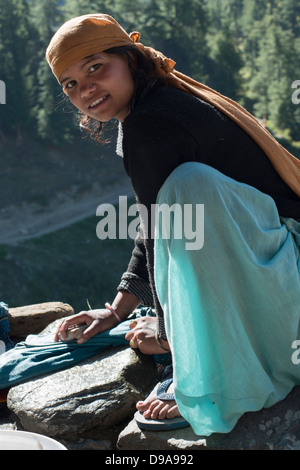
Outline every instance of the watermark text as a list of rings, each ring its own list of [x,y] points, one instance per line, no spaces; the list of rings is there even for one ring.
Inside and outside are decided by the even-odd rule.
[[[294,348],[295,350],[291,357],[293,364],[298,365],[300,362],[300,340],[296,340],[294,341],[293,342],[291,346],[293,350]]]
[[[6,104],[6,87],[4,81],[0,80],[0,104]]]
[[[198,250],[202,248],[204,244],[204,204],[183,204],[175,203],[170,206],[167,204],[152,204],[150,214],[146,206],[141,204],[133,204],[128,207],[127,196],[119,196],[119,202],[118,211],[113,204],[103,204],[99,205],[96,211],[96,215],[102,218],[97,224],[96,231],[97,237],[102,240],[109,239],[135,239],[139,231],[143,239],[156,239],[160,237],[162,239],[184,240],[186,250]],[[138,230],[141,225],[142,230]]]
[[[292,88],[293,88],[297,89],[293,92],[291,99],[293,104],[297,104],[296,105],[300,103],[300,80],[294,80],[292,84]]]

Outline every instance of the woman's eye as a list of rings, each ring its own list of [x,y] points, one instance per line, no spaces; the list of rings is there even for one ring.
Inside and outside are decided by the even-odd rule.
[[[94,72],[95,71],[102,65],[98,63],[93,65],[92,65],[89,70],[90,72]]]
[[[68,91],[69,90],[74,86],[76,82],[74,80],[69,82],[65,85],[65,87]]]

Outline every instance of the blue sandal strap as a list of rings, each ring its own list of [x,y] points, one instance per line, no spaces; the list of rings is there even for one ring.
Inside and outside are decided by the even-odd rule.
[[[163,401],[168,400],[175,400],[175,397],[174,393],[166,393],[167,390],[170,385],[173,381],[173,378],[170,378],[165,380],[160,383],[157,389],[157,398]]]

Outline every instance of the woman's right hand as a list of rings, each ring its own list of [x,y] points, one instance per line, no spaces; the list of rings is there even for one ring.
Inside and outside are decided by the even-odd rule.
[[[82,344],[96,334],[105,331],[114,327],[119,323],[112,313],[106,309],[94,309],[96,310],[82,311],[75,315],[70,316],[65,318],[60,325],[57,330],[54,337],[54,341],[59,341],[60,338],[63,342],[66,339],[67,331],[68,330],[73,327],[87,325],[87,327],[77,340],[77,344]]]

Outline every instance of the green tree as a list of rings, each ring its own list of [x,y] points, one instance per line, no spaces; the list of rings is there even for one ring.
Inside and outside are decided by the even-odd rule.
[[[260,44],[259,53],[256,59],[256,72],[249,83],[250,96],[254,103],[254,111],[257,117],[267,116],[274,125],[281,130],[290,129],[294,137],[299,133],[299,122],[298,113],[296,108],[291,101],[292,90],[291,87],[292,83],[296,78],[300,71],[299,65],[295,64],[296,51],[294,47],[294,37],[291,29],[284,30],[273,16],[265,17],[266,33]]]
[[[236,39],[240,36],[239,22],[243,11],[244,5],[244,0],[207,0],[206,8],[208,13],[209,19],[209,26],[212,26],[214,32],[220,32],[224,26],[230,25],[235,34]]]
[[[244,63],[247,64],[247,71],[246,75],[247,79],[251,79],[256,70],[256,59],[259,53],[260,44],[263,40],[266,32],[266,26],[264,20],[265,20],[267,4],[264,0],[247,0],[243,2],[243,8],[240,17],[238,21],[239,25],[239,30],[241,33],[241,46],[243,55]]]
[[[37,133],[40,138],[56,143],[69,138],[72,131],[72,121],[69,114],[64,112],[64,103],[67,101],[60,86],[52,73],[50,68],[45,58],[45,52],[48,44],[54,32],[63,21],[63,15],[57,4],[57,0],[33,0],[31,7],[31,20],[34,27],[35,35],[35,55],[34,68],[36,72],[35,88],[37,98],[33,109],[36,121]],[[69,106],[70,110],[74,109]]]
[[[275,126],[290,130],[295,138],[299,132],[299,108],[291,103],[292,82],[300,78],[300,66],[297,59],[300,52],[300,4],[297,0],[188,0],[137,0],[91,0],[0,0],[0,80],[5,81],[7,106],[0,106],[0,137],[11,134],[20,139],[25,132],[47,140],[58,141],[58,136],[69,136],[75,128],[69,113],[77,114],[62,93],[61,89],[46,63],[44,55],[46,47],[54,31],[66,20],[75,16],[93,12],[109,13],[129,32],[133,30],[140,30],[142,42],[159,50],[176,62],[176,69],[206,83],[227,95],[242,102],[247,108],[259,117],[267,115]]]
[[[167,56],[176,61],[176,68],[184,73],[191,75],[195,78],[202,80],[206,78],[205,67],[208,54],[207,53],[206,33],[207,31],[207,15],[204,1],[196,0],[191,0],[187,6],[185,0],[150,0],[144,12],[142,30],[150,40],[151,45],[161,51]]]
[[[279,19],[280,23],[283,27],[291,30],[295,37],[299,36],[300,32],[300,5],[298,0],[278,0],[278,7]]]
[[[210,48],[210,56],[212,60],[209,72],[209,79],[208,84],[210,85],[218,91],[235,100],[239,100],[242,96],[243,86],[243,79],[241,75],[241,70],[243,66],[243,62],[240,50],[237,48],[234,36],[234,32],[231,31],[229,25],[226,25],[220,32],[216,34]]]
[[[65,1],[64,10],[65,20],[69,20],[71,18],[82,15],[91,13],[102,12],[95,6],[95,1],[91,0],[67,0]]]
[[[31,112],[33,95],[32,90],[33,77],[30,70],[31,62],[31,53],[32,47],[31,34],[32,30],[29,21],[29,8],[28,3],[24,0],[13,0],[9,2],[4,0],[0,0],[0,79],[4,81],[6,85],[6,105],[0,107],[0,131],[2,138],[8,133],[12,133],[16,139],[22,139],[22,130],[28,130],[32,125],[32,116]]]

